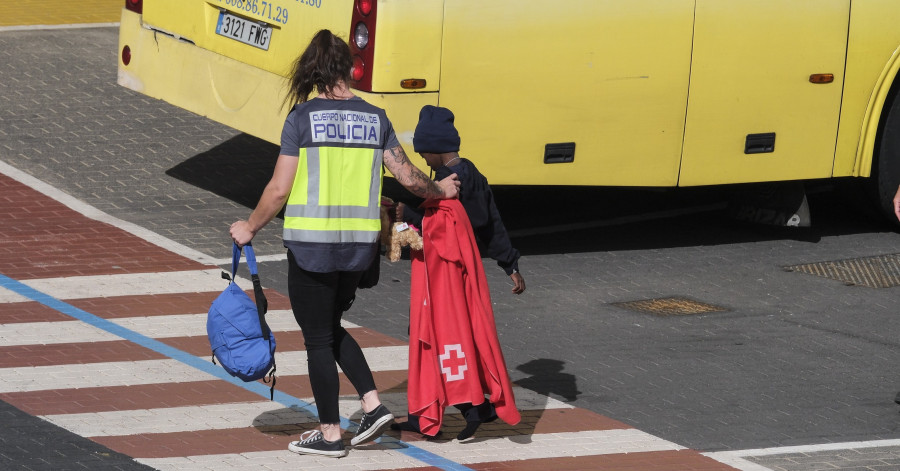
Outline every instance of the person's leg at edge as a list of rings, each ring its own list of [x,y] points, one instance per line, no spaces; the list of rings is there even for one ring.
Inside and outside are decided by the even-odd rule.
[[[333,353],[337,362],[359,395],[361,406],[364,412],[355,436],[350,442],[352,446],[360,445],[377,439],[393,420],[393,415],[381,403],[371,370],[360,346],[350,334],[340,325],[342,314],[355,297],[355,292],[363,272],[341,272],[339,277],[336,301],[337,309],[333,317],[334,323],[332,327],[334,334]]]
[[[306,348],[310,382],[322,426],[321,430],[325,440],[332,442],[341,439],[340,418],[338,405],[339,383],[336,360],[333,351],[334,334],[333,329],[338,273],[317,273],[305,271],[296,264],[293,256],[289,251],[288,290],[294,316],[302,331]]]
[[[362,409],[364,413],[368,413],[377,408],[381,403],[371,370],[360,346],[355,340],[341,325],[341,319],[345,308],[354,297],[362,272],[341,272],[338,281],[336,305],[337,309],[333,318],[333,330],[334,334],[333,353],[337,362],[359,395]]]

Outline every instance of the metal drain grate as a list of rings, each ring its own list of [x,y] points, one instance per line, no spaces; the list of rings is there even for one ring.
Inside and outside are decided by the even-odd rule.
[[[692,315],[719,312],[725,312],[729,309],[696,301],[681,297],[670,297],[668,298],[662,298],[615,303],[611,304],[615,306],[639,312],[652,314],[660,316],[669,316]]]
[[[849,285],[857,285],[875,288],[884,288],[896,286],[900,286],[900,254],[890,254],[878,256],[816,263],[783,267],[789,271],[794,271],[818,276],[839,281]]]

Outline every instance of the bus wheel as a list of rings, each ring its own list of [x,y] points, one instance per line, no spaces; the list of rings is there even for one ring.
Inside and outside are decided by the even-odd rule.
[[[873,174],[870,179],[872,193],[876,196],[880,212],[894,227],[900,227],[900,222],[894,211],[893,200],[900,186],[900,100],[897,95],[898,84],[895,83],[886,102],[890,104],[883,112],[878,137],[876,141],[876,152],[873,163]]]

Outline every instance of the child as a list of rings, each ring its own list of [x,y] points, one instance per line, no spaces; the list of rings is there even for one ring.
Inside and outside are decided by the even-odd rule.
[[[519,294],[525,290],[524,279],[518,270],[519,252],[512,247],[486,179],[471,162],[458,156],[460,137],[454,125],[454,114],[448,109],[426,105],[421,111],[413,140],[414,148],[436,173],[436,178],[456,173],[461,181],[459,199],[461,204],[426,202],[420,209],[398,204],[396,211],[397,219],[423,228],[426,251],[414,255],[411,303],[409,421],[391,426],[396,430],[408,430],[435,436],[440,426],[443,407],[437,403],[445,402],[455,405],[463,414],[467,424],[456,438],[460,440],[471,438],[481,423],[493,421],[499,416],[509,423],[517,423],[519,419],[496,334],[487,286],[480,260],[480,251],[495,259],[513,281],[512,293]],[[452,370],[457,376],[442,377],[442,387],[436,387],[433,382],[447,372],[444,361],[466,349],[471,350],[462,373]],[[443,373],[428,369],[427,354],[441,354],[440,363]],[[455,270],[458,265],[469,274],[465,277]],[[462,379],[470,379],[473,383],[463,386]],[[454,302],[462,296],[467,296],[466,302]],[[471,398],[467,401],[456,402],[459,398]],[[448,257],[454,259],[452,263],[445,263]],[[428,345],[423,350],[417,344]],[[490,400],[483,399],[486,392]]]
[[[458,175],[461,185],[459,191],[459,199],[470,221],[482,254],[494,259],[513,281],[512,293],[521,294],[525,289],[525,282],[518,269],[519,252],[512,247],[509,237],[494,201],[493,194],[487,180],[478,170],[472,162],[459,156],[460,137],[454,125],[454,115],[449,109],[427,105],[422,108],[413,139],[414,150],[422,156],[435,173],[435,179],[439,180],[454,173]],[[410,207],[399,202],[396,206],[396,219],[421,227],[424,209]]]

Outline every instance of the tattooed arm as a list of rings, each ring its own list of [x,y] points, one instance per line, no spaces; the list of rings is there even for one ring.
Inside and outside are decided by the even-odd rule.
[[[420,170],[411,163],[401,146],[397,146],[384,151],[384,164],[397,180],[402,185],[415,195],[427,199],[449,199],[457,197],[460,183],[455,173],[438,182],[432,180]]]

